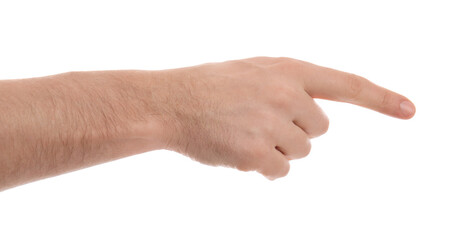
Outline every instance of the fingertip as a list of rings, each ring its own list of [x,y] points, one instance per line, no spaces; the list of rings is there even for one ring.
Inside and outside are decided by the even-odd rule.
[[[408,100],[405,100],[400,103],[400,109],[402,114],[402,118],[405,119],[410,119],[414,116],[416,112],[416,108],[412,102]]]

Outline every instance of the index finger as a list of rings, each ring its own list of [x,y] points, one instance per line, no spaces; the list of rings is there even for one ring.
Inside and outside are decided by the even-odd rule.
[[[408,119],[414,116],[416,109],[412,102],[407,98],[397,93],[377,85],[362,77],[353,74],[315,65],[307,62],[303,62],[304,67],[299,73],[304,75],[303,79],[305,91],[312,97],[349,103],[368,108],[393,117],[404,119]]]

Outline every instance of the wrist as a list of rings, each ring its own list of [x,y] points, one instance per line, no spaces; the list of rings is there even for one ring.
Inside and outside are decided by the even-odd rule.
[[[154,70],[152,71],[139,71],[138,81],[134,82],[137,84],[145,106],[143,117],[144,121],[136,125],[136,133],[138,133],[140,137],[150,142],[154,150],[165,149],[171,150],[176,140],[176,129],[177,122],[172,110],[170,99],[172,93],[171,84],[172,80],[169,70]]]
[[[102,126],[108,131],[107,135],[112,139],[120,146],[117,157],[149,151],[163,149],[167,149],[173,132],[168,124],[168,115],[165,110],[167,106],[162,99],[161,89],[166,85],[159,71],[131,70],[118,70],[116,71],[102,71],[77,73],[80,74],[91,74],[96,82],[105,81],[104,85],[99,87],[103,92],[99,95],[106,95],[108,99],[106,106],[101,106],[97,103],[97,108],[101,108],[103,112],[107,115],[106,119],[115,119],[109,122],[113,127]],[[77,76],[77,80],[84,77]]]

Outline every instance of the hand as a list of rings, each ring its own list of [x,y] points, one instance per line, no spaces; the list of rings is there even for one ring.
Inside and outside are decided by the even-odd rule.
[[[308,156],[311,147],[309,139],[322,135],[328,130],[329,120],[312,98],[319,98],[352,103],[395,117],[405,119],[411,118],[415,112],[415,106],[405,97],[374,84],[359,76],[315,65],[299,60],[286,58],[256,57],[247,59],[205,64],[186,68],[167,70],[169,77],[166,100],[171,105],[168,110],[172,117],[171,126],[175,130],[169,143],[168,148],[188,156],[204,164],[233,167],[243,171],[258,171],[269,179],[273,179],[285,176],[289,171],[289,160]]]

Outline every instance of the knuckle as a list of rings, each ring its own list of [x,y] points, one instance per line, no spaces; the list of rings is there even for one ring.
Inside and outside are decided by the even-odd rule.
[[[286,164],[282,169],[281,168],[280,175],[278,176],[283,177],[287,176],[290,170],[290,164]]]
[[[290,165],[288,161],[282,162],[281,162],[277,164],[277,167],[270,163],[267,163],[257,170],[259,172],[265,176],[272,180],[274,180],[277,178],[283,177],[287,175],[289,175],[288,174],[290,170]]]
[[[307,137],[307,139],[304,142],[299,144],[300,148],[297,151],[297,152],[292,155],[294,156],[290,156],[291,159],[295,159],[307,157],[309,153],[310,155],[311,148],[311,144]]]
[[[380,107],[383,108],[387,108],[391,105],[392,101],[392,94],[390,93],[386,90],[384,90],[381,94]]]
[[[258,68],[259,66],[253,62],[252,61],[242,60],[238,60],[240,61],[236,61],[240,64],[241,67],[251,68],[255,67]]]
[[[275,113],[269,112],[263,112],[259,114],[257,122],[258,129],[255,131],[261,134],[257,137],[268,137],[272,136],[275,131],[277,131],[278,127],[278,118]]]
[[[303,158],[309,155],[309,154],[311,150],[311,143],[308,138],[306,138],[303,143],[300,143],[300,147],[296,153],[290,158],[296,159]]]
[[[276,68],[274,69],[280,71],[278,72],[289,73],[293,73],[294,71],[298,71],[300,67],[300,62],[297,60],[292,58],[284,57],[280,57],[278,58],[277,59],[277,63],[273,65]]]
[[[291,62],[295,60],[295,59],[288,57],[277,57],[276,59],[280,62]]]
[[[270,91],[275,93],[272,98],[273,98],[273,104],[278,108],[291,108],[293,102],[296,97],[296,95],[295,91],[290,85],[286,84],[275,84],[273,88],[273,91]]]
[[[250,60],[254,60],[262,62],[269,62],[273,60],[273,57],[263,56],[257,56],[255,57],[249,58]]]
[[[231,60],[229,61],[235,69],[241,70],[248,69],[260,69],[260,66],[251,61],[247,59],[242,59],[238,60]]]
[[[329,124],[330,126],[329,120],[326,116],[320,123],[320,135],[326,134],[329,129]]]
[[[307,139],[305,144],[301,152],[301,157],[305,157],[308,156],[311,150],[311,142]]]
[[[348,99],[349,100],[356,100],[360,94],[362,90],[364,84],[363,84],[365,79],[364,78],[354,74],[348,74],[347,79],[348,84],[347,85],[348,87],[346,92],[347,92],[346,96]]]
[[[264,140],[259,140],[257,141],[253,141],[253,142],[249,144],[248,156],[251,158],[253,158],[256,160],[264,158],[268,153],[268,146],[265,142]]]
[[[269,137],[273,135],[277,130],[278,129],[278,125],[275,123],[273,118],[270,118],[272,119],[268,119],[262,126],[263,130],[263,136],[265,137]]]
[[[329,129],[329,124],[330,126],[329,120],[327,117],[323,117],[321,120],[316,123],[316,127],[314,127],[314,130],[309,134],[309,138],[315,138],[320,136],[326,133]]]
[[[268,152],[266,148],[267,147],[258,147],[260,148],[255,148],[252,153],[252,155],[255,159],[255,161],[260,161],[260,160],[265,158],[267,156]]]

